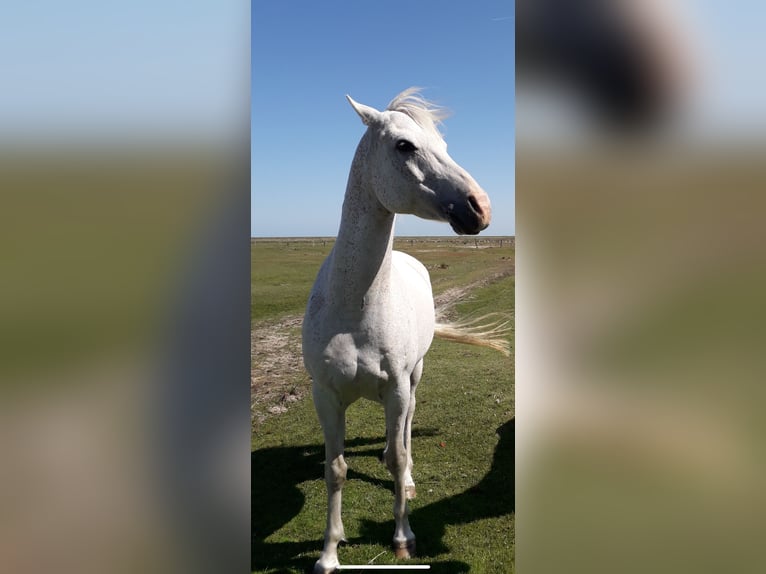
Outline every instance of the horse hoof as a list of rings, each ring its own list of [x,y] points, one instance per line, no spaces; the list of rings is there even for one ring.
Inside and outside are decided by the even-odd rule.
[[[322,565],[318,560],[314,566],[312,574],[332,574],[339,571],[337,568],[338,564],[334,566],[326,566]]]
[[[399,547],[394,547],[396,559],[407,559],[415,557],[416,554],[415,549],[415,542],[414,540]]]
[[[407,499],[410,500],[416,498],[416,489],[415,485],[405,486],[405,494]]]

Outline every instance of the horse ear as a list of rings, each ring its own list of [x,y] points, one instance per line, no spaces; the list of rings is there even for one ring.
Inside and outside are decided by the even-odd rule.
[[[353,108],[360,117],[363,123],[368,126],[377,121],[380,115],[380,112],[374,108],[354,101],[349,95],[345,96]]]

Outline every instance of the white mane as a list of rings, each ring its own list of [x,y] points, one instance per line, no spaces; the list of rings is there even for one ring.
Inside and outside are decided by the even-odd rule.
[[[450,115],[449,111],[425,99],[420,92],[420,88],[412,87],[403,91],[394,98],[388,105],[386,109],[390,111],[396,111],[404,113],[410,117],[423,129],[432,131],[441,135],[438,128],[444,119]]]

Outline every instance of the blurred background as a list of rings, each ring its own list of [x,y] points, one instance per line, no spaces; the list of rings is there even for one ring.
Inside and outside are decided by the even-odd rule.
[[[761,30],[766,10],[755,3],[694,2],[517,0],[517,453],[517,559],[519,572],[671,572],[762,571],[766,566],[759,547],[763,508],[764,428],[760,413],[763,402],[766,269],[764,211],[766,207],[766,88],[759,61],[766,48]]]
[[[74,2],[5,3],[0,18],[0,67],[3,71],[0,105],[0,447],[0,572],[248,572],[249,544],[249,86],[250,7],[245,2]]]

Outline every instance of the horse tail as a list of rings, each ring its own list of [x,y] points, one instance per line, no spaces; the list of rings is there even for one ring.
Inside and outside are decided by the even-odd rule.
[[[509,326],[511,322],[507,317],[498,313],[492,313],[475,319],[452,322],[436,322],[434,336],[449,341],[491,348],[501,352],[506,356],[510,356],[510,344],[507,338],[511,331]]]

